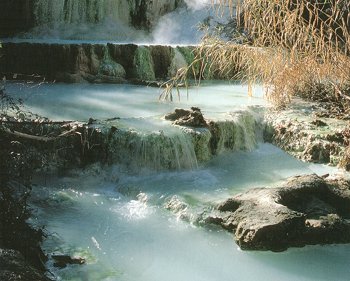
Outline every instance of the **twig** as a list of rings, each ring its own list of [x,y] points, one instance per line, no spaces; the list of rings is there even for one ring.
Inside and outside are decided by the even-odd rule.
[[[4,120],[0,120],[0,123],[3,124],[22,124],[26,125],[31,124],[43,125],[56,124],[67,124],[75,122],[76,121],[42,121],[44,122],[38,121],[16,121]]]
[[[10,129],[4,128],[3,129],[4,131],[9,134],[18,137],[33,140],[37,141],[48,142],[54,141],[61,137],[63,137],[67,136],[72,133],[76,131],[76,128],[74,128],[68,131],[66,131],[55,137],[37,136],[24,133],[16,131],[11,131]]]

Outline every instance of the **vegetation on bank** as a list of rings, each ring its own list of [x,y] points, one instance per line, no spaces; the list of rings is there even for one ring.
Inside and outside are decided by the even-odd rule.
[[[33,267],[42,272],[46,271],[45,264],[47,258],[41,249],[40,244],[46,233],[43,229],[36,229],[26,222],[32,214],[27,202],[30,196],[33,176],[39,171],[44,172],[57,171],[74,166],[83,165],[89,162],[95,153],[95,149],[91,149],[92,143],[98,135],[88,129],[86,125],[73,122],[54,122],[48,119],[29,112],[24,106],[22,100],[13,98],[5,88],[5,79],[0,85],[0,198],[0,249],[13,249],[22,254],[25,260],[24,264],[29,268]],[[16,264],[21,264],[15,252],[4,259],[5,264],[0,264],[0,279],[9,274],[7,266],[11,263],[11,259],[16,260]],[[29,276],[37,274],[35,269],[31,270],[25,267],[22,271],[14,268],[13,276],[24,274],[25,280]],[[1,255],[12,252],[8,250],[1,252]],[[47,280],[43,276],[43,279],[33,278],[29,280]]]
[[[13,249],[19,251],[24,257],[27,262],[41,271],[45,271],[45,267],[46,257],[39,245],[43,238],[44,234],[41,229],[32,229],[26,222],[30,215],[27,202],[30,195],[31,187],[31,178],[34,170],[38,163],[36,153],[29,147],[14,136],[14,132],[10,126],[6,126],[5,123],[14,125],[16,119],[24,118],[24,112],[21,111],[21,101],[14,99],[7,95],[3,85],[0,85],[0,141],[1,145],[0,150],[0,243],[0,249]],[[7,274],[2,272],[0,274]]]
[[[231,22],[235,27],[229,35],[229,38],[222,38],[220,30],[216,33],[211,33],[204,37],[202,42],[196,51],[196,56],[193,63],[189,68],[180,70],[175,78],[166,83],[171,87],[176,86],[177,82],[183,83],[199,60],[203,63],[202,74],[207,67],[210,71],[232,79],[240,79],[249,83],[259,82],[265,85],[267,89],[267,97],[278,106],[282,106],[289,102],[294,95],[301,95],[305,98],[320,100],[328,96],[340,106],[347,108],[342,112],[346,113],[349,107],[350,79],[350,2],[343,0],[328,0],[322,1],[300,0],[283,0],[279,1],[267,0],[216,0],[212,2],[218,4],[222,8],[228,6],[236,15]],[[319,87],[325,88],[327,92],[326,96],[320,96]]]

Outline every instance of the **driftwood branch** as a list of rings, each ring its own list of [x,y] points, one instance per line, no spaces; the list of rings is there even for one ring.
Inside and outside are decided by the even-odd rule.
[[[75,132],[76,130],[76,128],[74,128],[68,131],[66,131],[55,137],[39,136],[37,136],[20,132],[13,130],[13,131],[7,128],[3,128],[4,132],[6,132],[6,133],[16,137],[23,138],[31,140],[39,141],[44,142],[49,142],[57,140],[59,138],[67,136]]]
[[[0,120],[0,124],[18,124],[29,125],[27,124],[34,125],[32,124],[39,125],[56,125],[54,124],[60,125],[69,124],[74,122],[76,121],[16,121],[4,120]]]

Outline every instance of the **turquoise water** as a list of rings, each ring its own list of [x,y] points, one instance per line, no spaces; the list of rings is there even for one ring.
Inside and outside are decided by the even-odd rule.
[[[204,113],[210,117],[216,113],[228,112],[234,109],[244,108],[250,105],[266,105],[266,101],[263,98],[263,89],[256,86],[253,97],[248,96],[248,86],[234,83],[211,82],[206,84],[204,83],[199,87],[194,86],[188,89],[188,94],[186,89],[180,89],[180,101],[175,90],[174,95],[174,103],[159,102],[159,97],[161,90],[155,87],[136,86],[127,84],[119,85],[97,84],[98,85],[86,84],[68,84],[58,83],[54,84],[50,83],[39,84],[25,83],[8,83],[5,88],[9,93],[22,98],[32,111],[55,120],[86,120],[91,117],[100,119],[116,117],[127,118],[141,118],[163,115],[174,110],[175,107],[187,108],[194,106],[200,107]]]
[[[316,173],[320,175],[328,173],[332,175],[343,174],[340,170],[325,166],[303,163],[293,158],[272,145],[260,143],[250,151],[226,151],[207,162],[187,170],[157,171],[146,169],[131,172],[120,165],[105,167],[95,165],[82,170],[77,169],[60,176],[42,175],[35,179],[31,201],[34,213],[31,223],[44,227],[49,236],[42,245],[49,255],[57,253],[83,257],[88,262],[84,265],[76,265],[61,269],[54,268],[51,261],[47,262],[51,272],[61,280],[74,281],[136,281],[140,280],[159,281],[185,281],[280,280],[284,281],[307,280],[348,280],[350,272],[348,264],[350,257],[350,245],[313,246],[290,249],[284,253],[261,252],[242,252],[234,242],[232,234],[215,227],[198,227],[194,222],[195,215],[230,196],[254,187],[272,186],[293,175]],[[21,84],[9,84],[7,90],[19,94],[28,104],[29,108],[56,120],[121,117],[124,126],[134,127],[138,130],[151,130],[148,125],[157,130],[171,125],[162,120],[161,116],[177,107],[199,106],[207,117],[220,118],[231,111],[244,110],[249,106],[266,106],[260,87],[256,89],[253,98],[247,97],[247,87],[239,85],[208,84],[203,87],[191,89],[189,99],[184,98],[171,104],[158,102],[159,89],[126,85],[87,85],[45,84],[34,88]],[[180,218],[183,213],[168,211],[164,206],[174,197],[188,206],[184,211],[186,220]],[[186,98],[186,91],[181,95]]]
[[[194,214],[206,206],[210,206],[232,195],[251,187],[264,186],[276,183],[291,175],[316,172],[320,174],[340,172],[323,166],[306,164],[295,160],[280,150],[268,144],[260,144],[258,148],[250,152],[229,153],[218,157],[195,170],[151,173],[135,175],[126,174],[119,166],[104,168],[95,166],[85,171],[76,171],[65,177],[58,178],[48,177],[37,180],[38,184],[33,191],[32,205],[36,208],[37,219],[32,220],[37,224],[44,224],[50,235],[44,243],[44,249],[49,253],[62,253],[87,258],[87,264],[82,266],[70,266],[64,269],[51,269],[62,280],[153,280],[194,280],[199,281],[224,280],[347,280],[350,272],[348,261],[350,257],[350,245],[311,246],[297,249],[291,249],[282,253],[260,252],[243,252],[235,244],[231,235],[221,229],[197,227],[190,222],[182,221],[177,215],[165,209],[164,204],[175,195],[188,205],[188,211]]]

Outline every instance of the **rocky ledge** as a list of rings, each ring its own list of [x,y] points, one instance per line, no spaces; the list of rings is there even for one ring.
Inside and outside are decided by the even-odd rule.
[[[9,43],[2,43],[1,53],[2,58],[0,66],[0,74],[10,80],[25,80],[34,81],[38,80],[53,81],[69,83],[81,83],[85,82],[98,83],[130,83],[160,86],[156,81],[165,81],[174,76],[180,68],[187,67],[193,60],[195,56],[195,52],[194,47],[189,46],[185,47],[177,47],[154,45],[116,44],[93,44],[85,43],[77,44],[23,43]]]
[[[218,205],[215,211],[205,218],[205,222],[219,225],[233,233],[237,244],[244,250],[262,250],[283,251],[290,247],[299,247],[307,245],[339,243],[350,243],[350,181],[325,179],[314,175],[292,177],[278,187],[268,188],[256,188],[230,198]]]
[[[350,162],[347,158],[346,148],[349,143],[350,132],[348,120],[343,120],[329,116],[320,103],[309,102],[298,99],[291,103],[286,110],[280,111],[269,111],[265,118],[268,124],[270,125],[266,127],[270,129],[265,132],[265,140],[273,143],[295,157],[304,161],[310,162],[328,164],[343,167],[350,171]]]

